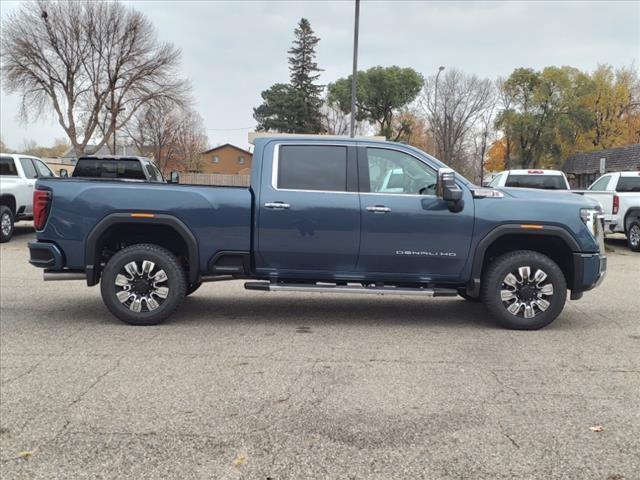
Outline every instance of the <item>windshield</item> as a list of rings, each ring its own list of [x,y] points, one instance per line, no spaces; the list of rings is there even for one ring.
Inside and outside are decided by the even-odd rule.
[[[563,176],[559,175],[509,175],[506,182],[505,186],[510,187],[533,188],[555,190],[568,190]]]
[[[618,192],[640,192],[640,176],[636,177],[620,177],[616,190]]]
[[[74,170],[72,177],[95,178],[108,178],[127,179],[146,180],[140,161],[136,159],[104,159],[80,158]]]

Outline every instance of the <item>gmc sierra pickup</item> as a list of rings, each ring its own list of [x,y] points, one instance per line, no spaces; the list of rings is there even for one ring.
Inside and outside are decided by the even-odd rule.
[[[246,290],[418,295],[428,297],[459,295],[471,301],[483,301],[499,323],[511,329],[538,329],[552,322],[563,309],[569,289],[573,300],[600,283],[606,271],[601,216],[597,202],[577,195],[518,188],[491,189],[475,186],[434,158],[410,146],[383,141],[308,136],[256,138],[250,188],[141,183],[104,180],[39,179],[34,196],[34,219],[38,240],[29,244],[31,264],[44,268],[44,279],[85,279],[89,286],[100,283],[102,297],[110,312],[126,323],[149,326],[163,321],[203,282],[246,278]],[[391,171],[393,188],[387,184]]]

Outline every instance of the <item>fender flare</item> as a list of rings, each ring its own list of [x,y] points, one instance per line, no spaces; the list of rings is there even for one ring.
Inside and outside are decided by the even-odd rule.
[[[628,234],[627,231],[630,222],[630,218],[632,218],[632,215],[640,217],[640,207],[630,207],[626,213],[623,222],[623,226],[625,234],[626,235]]]
[[[573,236],[564,228],[557,226],[542,224],[543,229],[523,229],[520,224],[505,224],[496,227],[488,233],[478,242],[473,258],[471,275],[467,291],[469,295],[476,296],[479,294],[482,271],[486,252],[490,245],[500,238],[506,235],[533,236],[549,236],[559,238],[566,244],[572,252],[580,251],[579,245]]]
[[[87,277],[87,284],[90,286],[97,284],[99,279],[99,273],[96,267],[99,262],[95,248],[97,242],[105,231],[112,226],[120,224],[142,224],[165,225],[173,228],[181,237],[187,246],[190,266],[189,275],[189,282],[196,283],[200,277],[199,252],[197,240],[189,228],[179,219],[173,215],[161,214],[156,214],[151,218],[132,217],[130,212],[125,213],[114,213],[108,215],[98,222],[88,234],[85,241],[85,266]]]

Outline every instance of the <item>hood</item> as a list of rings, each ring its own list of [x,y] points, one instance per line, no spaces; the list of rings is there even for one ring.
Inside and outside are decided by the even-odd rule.
[[[560,203],[569,205],[572,204],[580,208],[597,208],[601,206],[597,201],[580,194],[567,190],[549,190],[525,188],[502,187],[496,189],[502,192],[507,196],[522,200],[545,203]]]

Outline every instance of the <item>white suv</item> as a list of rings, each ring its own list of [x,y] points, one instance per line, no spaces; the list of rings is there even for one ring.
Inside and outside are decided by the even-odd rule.
[[[8,242],[12,238],[15,221],[32,219],[33,214],[33,189],[38,178],[55,176],[46,164],[38,158],[29,155],[0,153],[0,243]]]
[[[520,169],[516,170],[511,170],[503,171],[495,175],[488,185],[491,187],[510,187],[531,188],[553,190],[570,190],[570,185],[564,173],[557,170],[529,169]]]

